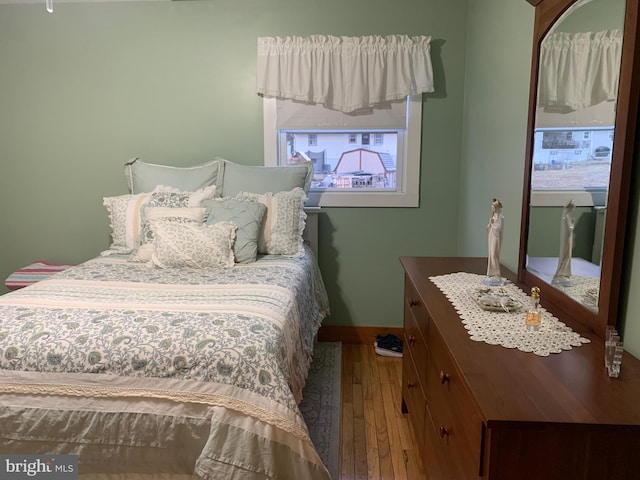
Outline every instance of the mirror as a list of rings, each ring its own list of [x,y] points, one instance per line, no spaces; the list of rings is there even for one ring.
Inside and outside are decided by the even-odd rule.
[[[540,286],[543,298],[571,318],[603,337],[607,324],[616,324],[625,226],[636,120],[635,109],[628,106],[638,104],[638,81],[633,62],[637,31],[638,2],[623,0],[529,0],[536,8],[523,201],[518,280],[529,287]]]

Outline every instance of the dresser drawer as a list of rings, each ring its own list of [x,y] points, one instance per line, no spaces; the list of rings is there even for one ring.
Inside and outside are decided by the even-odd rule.
[[[417,327],[421,332],[424,339],[427,340],[428,330],[431,320],[426,307],[422,302],[413,285],[409,280],[405,280],[404,296],[405,306],[404,304],[405,322],[408,312],[412,315],[416,322]]]
[[[431,325],[429,335],[429,363],[427,375],[427,390],[429,394],[428,401],[431,418],[436,435],[440,438],[440,442],[450,461],[454,467],[458,469],[460,478],[476,478],[482,474],[483,434],[483,424],[475,403],[464,383],[463,378],[452,360],[448,351],[435,325]]]
[[[428,347],[421,330],[419,326],[419,322],[427,322],[424,317],[416,318],[415,314],[421,314],[420,310],[415,310],[406,306],[404,324],[404,347],[405,354],[410,354],[417,371],[417,378],[426,394],[427,382]]]
[[[409,414],[410,423],[412,424],[418,444],[418,451],[422,451],[424,447],[425,421],[426,409],[425,397],[422,386],[419,381],[416,367],[410,352],[406,352],[403,359],[403,378],[402,395]]]

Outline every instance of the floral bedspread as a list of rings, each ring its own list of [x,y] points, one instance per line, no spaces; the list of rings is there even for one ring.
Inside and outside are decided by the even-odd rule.
[[[317,459],[297,406],[312,357],[314,337],[328,309],[326,292],[312,254],[296,259],[265,255],[256,262],[227,269],[155,269],[120,258],[99,257],[60,273],[49,279],[0,297],[0,426],[0,448],[13,444],[20,448],[50,448],[71,453],[82,436],[93,435],[85,429],[58,441],[49,433],[41,438],[23,424],[33,415],[41,415],[44,407],[36,398],[49,397],[59,403],[57,419],[75,412],[83,421],[123,421],[112,418],[100,420],[100,410],[86,407],[88,397],[103,405],[102,411],[125,412],[145,430],[159,422],[150,418],[163,408],[191,428],[202,428],[202,421],[207,420],[207,435],[190,432],[190,440],[202,437],[202,450],[191,466],[165,466],[159,470],[166,474],[186,473],[198,478],[221,478],[231,475],[231,468],[257,475],[278,476],[278,469],[254,449],[266,448],[270,457],[293,454],[291,469],[311,468],[312,472],[300,471],[304,478],[326,478],[326,470]],[[118,452],[133,463],[142,440],[123,440],[121,433],[114,433],[110,443],[118,444]],[[92,446],[78,448],[80,472],[99,472],[104,467],[96,465]],[[167,462],[163,448],[151,465],[126,465],[134,470],[151,473],[160,458]],[[235,438],[244,445],[235,449],[220,442],[221,428],[228,441]],[[245,426],[247,414],[255,420]],[[247,448],[247,434],[254,438]],[[255,465],[246,458],[257,456]],[[39,438],[31,444],[26,437]],[[264,444],[265,437],[276,442]]]

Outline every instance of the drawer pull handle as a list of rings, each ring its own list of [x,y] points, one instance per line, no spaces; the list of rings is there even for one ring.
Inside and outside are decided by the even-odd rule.
[[[416,337],[412,335],[409,335],[408,340],[409,344],[414,345],[416,341]]]
[[[408,389],[412,389],[415,385],[412,381],[407,381],[407,387]]]
[[[445,373],[444,371],[440,371],[439,377],[440,379],[440,383],[443,384],[444,384],[450,381],[450,377],[449,374]]]
[[[419,301],[412,298],[409,301],[409,306],[412,307],[419,305]]]
[[[441,438],[447,437],[449,433],[447,429],[442,425],[440,425],[439,430],[439,434]]]

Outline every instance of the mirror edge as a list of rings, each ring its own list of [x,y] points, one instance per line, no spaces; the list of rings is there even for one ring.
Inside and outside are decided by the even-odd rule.
[[[640,98],[640,49],[635,48],[640,42],[638,23],[638,1],[626,0],[624,33],[614,139],[611,165],[610,186],[607,203],[598,312],[594,312],[550,285],[526,269],[526,255],[529,230],[529,207],[531,195],[530,186],[533,155],[533,132],[535,120],[540,44],[542,39],[560,16],[579,0],[526,0],[536,8],[534,26],[528,117],[527,124],[524,178],[518,269],[518,282],[528,287],[539,286],[544,301],[562,312],[563,316],[604,338],[607,325],[617,325],[619,310],[618,306],[623,264],[625,232],[631,183],[631,173],[635,150],[634,138],[636,131],[638,102]]]

